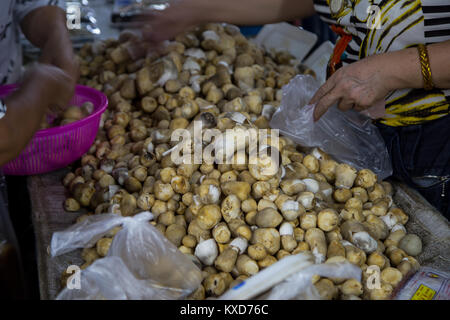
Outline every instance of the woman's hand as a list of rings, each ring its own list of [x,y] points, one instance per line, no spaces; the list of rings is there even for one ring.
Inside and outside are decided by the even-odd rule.
[[[153,54],[159,55],[164,49],[163,42],[167,40],[172,40],[179,34],[190,29],[200,23],[200,20],[196,18],[197,16],[196,12],[192,12],[192,8],[185,7],[185,1],[181,1],[173,4],[165,10],[159,11],[153,11],[145,13],[134,19],[134,22],[141,24],[140,30],[126,30],[121,33],[119,39],[120,42],[128,42],[126,49],[132,59],[137,60]]]
[[[379,101],[384,99],[389,92],[394,89],[391,85],[389,67],[389,62],[383,54],[368,57],[339,69],[322,85],[310,101],[310,104],[315,104],[314,119],[316,122],[333,105],[337,103],[340,110],[345,111],[352,109],[359,111],[365,110],[369,108]]]
[[[24,80],[18,91],[21,92],[21,95],[26,98],[31,105],[39,103],[44,105],[51,110],[61,110],[67,107],[73,95],[73,79],[65,70],[48,64],[35,64],[25,75]]]
[[[152,12],[145,15],[138,19],[143,19],[145,24],[142,30],[142,38],[146,41],[153,45],[157,45],[166,40],[170,40],[174,38],[179,34],[202,22],[201,20],[197,18],[197,13],[189,9],[184,7],[182,2],[180,3],[175,3],[165,10]]]
[[[287,21],[310,16],[314,14],[313,0],[303,0],[299,1],[285,0],[229,0],[225,1],[217,0],[180,0],[178,1],[173,1],[167,9],[146,15],[142,17],[147,26],[143,31],[143,35],[144,39],[155,44],[170,39],[194,26],[208,22],[224,22],[239,25],[257,25]]]
[[[23,150],[32,137],[36,130],[38,130],[40,121],[48,108],[67,106],[72,96],[72,88],[70,76],[62,70],[54,66],[49,65],[37,64],[28,70],[18,90],[15,91],[4,99],[4,102],[7,107],[6,114],[0,121],[0,135],[3,137],[0,140],[0,166],[14,158]]]

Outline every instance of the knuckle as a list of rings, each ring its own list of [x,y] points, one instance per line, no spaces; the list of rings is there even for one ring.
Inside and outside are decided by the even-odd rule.
[[[323,102],[324,101],[320,101],[316,106],[316,110],[320,113],[322,113],[323,109],[324,111],[325,106]]]
[[[353,89],[354,90],[349,90],[348,95],[350,99],[356,102],[356,101],[360,100],[360,95],[358,91]]]
[[[360,107],[364,109],[370,108],[371,104],[367,101],[366,100],[362,100],[359,104]]]
[[[330,95],[326,95],[328,96],[325,96],[322,102],[323,102],[323,107],[325,107],[329,105],[333,100],[333,97]]]
[[[349,104],[343,101],[341,101],[338,106],[338,110],[339,109],[343,111],[344,111],[349,109]]]
[[[321,96],[324,94],[325,90],[324,86],[326,85],[324,85],[320,87],[317,91],[315,95],[316,96],[320,97]]]
[[[343,81],[341,85],[343,89],[347,92],[351,92],[353,91],[352,89],[353,87],[351,82],[347,80],[348,81]]]
[[[338,70],[335,74],[335,80],[338,81],[345,81],[346,77],[347,79],[346,72],[347,74],[346,69],[347,68],[342,68]]]

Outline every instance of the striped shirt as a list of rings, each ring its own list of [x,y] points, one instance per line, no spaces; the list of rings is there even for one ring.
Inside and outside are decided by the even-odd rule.
[[[360,0],[330,0],[322,1],[314,0],[314,5],[317,12],[325,22],[343,27],[346,32],[352,35],[352,39],[345,51],[342,60],[345,65],[364,58],[370,55],[399,50],[416,46],[420,44],[430,44],[450,40],[450,0]],[[450,90],[435,89],[428,91],[421,89],[402,89],[391,92],[386,98],[386,116],[379,121],[389,126],[402,126],[418,124],[437,119],[449,114],[450,98]],[[331,13],[330,6],[336,7],[335,12]]]

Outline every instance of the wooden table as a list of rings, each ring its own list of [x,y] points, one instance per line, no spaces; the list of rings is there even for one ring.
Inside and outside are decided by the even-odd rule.
[[[66,212],[63,208],[63,202],[65,198],[65,189],[60,181],[68,171],[68,169],[64,169],[47,174],[29,177],[28,182],[28,187],[30,195],[32,208],[32,220],[35,232],[40,292],[41,299],[54,299],[57,295],[61,288],[60,277],[63,272],[69,265],[74,264],[80,265],[83,261],[80,256],[80,250],[69,253],[52,259],[48,253],[48,250],[53,232],[63,230],[70,226],[81,213],[72,213]]]

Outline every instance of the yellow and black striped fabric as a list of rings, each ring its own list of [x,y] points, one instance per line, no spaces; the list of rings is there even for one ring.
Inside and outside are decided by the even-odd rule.
[[[329,0],[319,1],[315,0],[315,9],[325,22],[343,27],[345,31],[353,36],[342,58],[344,64],[352,63],[370,55],[399,50],[416,46],[421,43],[428,44],[450,40],[450,0],[402,0],[398,1],[390,0]],[[386,116],[379,121],[390,126],[404,126],[418,124],[437,119],[449,114],[450,98],[450,90],[442,90],[438,89],[427,91],[420,89],[405,89],[392,92],[386,97]],[[332,15],[330,6],[335,9]],[[418,73],[421,67],[418,65]]]

